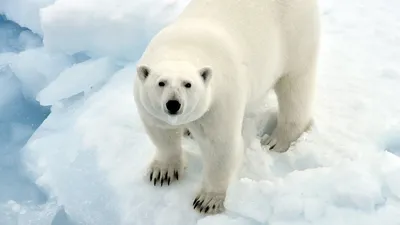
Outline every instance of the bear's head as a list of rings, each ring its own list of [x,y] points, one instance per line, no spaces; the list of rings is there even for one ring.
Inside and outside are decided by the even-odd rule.
[[[177,61],[164,61],[155,65],[139,65],[137,68],[137,74],[139,85],[139,98],[142,105],[149,114],[171,125],[183,125],[198,119],[208,110],[210,104],[210,100],[211,91],[209,86],[212,75],[212,70],[208,67],[203,67],[199,68],[187,62]]]

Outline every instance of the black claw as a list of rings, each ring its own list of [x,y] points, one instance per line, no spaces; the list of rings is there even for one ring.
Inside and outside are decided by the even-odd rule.
[[[205,209],[205,213],[207,213],[208,212],[210,207],[208,205]]]
[[[202,206],[204,202],[204,200],[197,202],[197,206],[199,207],[203,207]]]
[[[161,179],[161,186],[163,186],[164,180],[165,179]]]
[[[161,172],[159,172],[157,178],[157,180],[160,180]]]
[[[174,171],[174,176],[176,180],[179,180],[179,175],[178,171]]]
[[[216,207],[214,204],[212,208],[215,209]]]
[[[166,172],[164,178],[166,181],[168,177],[168,172]]]
[[[195,205],[198,200],[198,198],[197,196],[194,200],[192,205]]]
[[[170,177],[168,177],[168,185],[170,185]]]
[[[204,208],[202,207],[200,207],[200,214],[202,212]]]
[[[155,178],[154,181],[154,186],[156,186],[157,180],[157,178]]]
[[[153,170],[150,175],[150,181],[152,181],[153,177]]]
[[[200,208],[201,204],[200,201],[197,201],[194,206],[194,208],[197,208],[199,206]]]
[[[271,151],[276,145],[276,144],[272,146],[270,148]]]

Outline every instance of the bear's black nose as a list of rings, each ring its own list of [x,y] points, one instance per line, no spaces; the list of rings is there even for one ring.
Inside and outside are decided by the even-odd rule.
[[[175,100],[170,100],[168,101],[167,101],[166,105],[166,109],[167,109],[169,114],[174,115],[176,115],[180,109],[181,107],[181,105],[179,101]]]

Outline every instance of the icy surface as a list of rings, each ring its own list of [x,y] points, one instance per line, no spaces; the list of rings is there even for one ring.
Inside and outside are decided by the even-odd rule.
[[[66,99],[82,92],[88,93],[94,86],[101,84],[107,80],[119,67],[111,60],[107,58],[102,58],[100,59],[90,60],[74,65],[67,69],[66,69],[59,74],[58,79],[53,82],[45,88],[39,93],[37,98],[42,105],[52,105],[63,99]]]
[[[20,75],[37,83],[43,82],[35,75],[41,75],[40,68],[48,68],[44,71],[51,71],[48,65],[38,63],[43,59],[41,54],[36,54],[35,61],[29,60],[25,60],[24,64],[18,64],[24,61],[26,54],[35,48],[40,48],[41,44],[41,39],[30,31],[21,27],[17,24],[7,20],[0,15],[0,110],[0,225],[19,224],[42,224],[52,220],[51,214],[55,214],[58,206],[52,207],[46,203],[47,196],[40,189],[32,180],[28,178],[23,166],[24,162],[21,162],[21,154],[20,150],[26,143],[34,131],[48,115],[48,109],[42,107],[30,98],[24,95],[29,92],[29,88],[17,75],[17,67],[25,72]],[[37,71],[26,68],[33,68],[38,69]]]
[[[180,182],[164,188],[151,186],[143,176],[154,149],[141,124],[133,100],[132,85],[135,72],[135,62],[154,33],[173,20],[189,0],[100,0],[23,0],[6,0],[0,2],[0,12],[13,21],[43,35],[43,47],[41,37],[10,22],[0,21],[0,127],[0,224],[75,225],[79,224],[164,225],[216,224],[221,225],[339,225],[400,225],[400,88],[400,17],[397,11],[400,7],[400,2],[396,0],[377,1],[367,0],[342,1],[332,0],[321,0],[322,40],[315,119],[315,126],[286,153],[280,154],[264,151],[255,137],[245,155],[244,164],[237,179],[230,184],[225,205],[228,211],[220,215],[203,217],[190,208],[200,182],[202,165],[198,147],[194,142],[185,139],[184,146],[189,166]],[[48,117],[46,108],[38,107],[36,100],[43,106],[51,106],[51,113]],[[272,99],[268,112],[273,112],[277,103]],[[19,149],[30,139],[20,154]]]
[[[49,48],[56,51],[61,51],[72,54],[82,52],[92,56],[111,56],[123,59],[135,60],[141,54],[150,38],[162,27],[172,21],[176,14],[182,10],[189,0],[138,0],[134,1],[130,0],[58,0],[56,3],[46,8],[41,11],[42,25],[45,34],[44,39],[45,45]]]
[[[29,28],[33,32],[37,34],[42,34],[41,24],[40,19],[40,9],[41,9],[55,2],[55,0],[0,0],[0,14],[4,15],[9,19],[19,24],[20,26]]]

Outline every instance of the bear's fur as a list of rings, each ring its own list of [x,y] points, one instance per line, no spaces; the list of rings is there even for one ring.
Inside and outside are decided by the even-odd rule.
[[[247,1],[221,0],[192,0],[182,13],[174,22],[163,29],[152,39],[139,62],[134,91],[137,108],[149,136],[156,147],[156,154],[150,165],[149,179],[155,184],[164,185],[181,178],[185,164],[182,156],[181,139],[185,128],[189,129],[191,134],[201,148],[204,162],[202,184],[198,194],[193,201],[194,208],[204,213],[218,213],[224,211],[224,201],[228,185],[240,162],[245,147],[242,135],[242,128],[246,125],[244,118],[263,101],[271,89],[275,90],[279,105],[279,110],[276,127],[271,135],[261,139],[262,144],[267,145],[272,151],[283,152],[301,135],[311,122],[319,38],[319,18],[317,0],[251,0]]]

